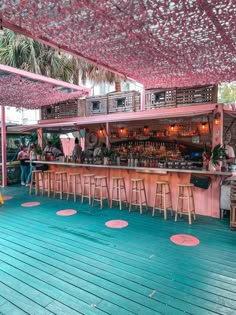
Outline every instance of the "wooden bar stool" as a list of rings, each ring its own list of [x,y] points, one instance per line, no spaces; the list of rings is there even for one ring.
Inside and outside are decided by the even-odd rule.
[[[127,207],[128,207],[127,194],[126,190],[124,177],[112,177],[112,188],[110,204],[110,208],[112,208],[112,203],[113,201],[117,201],[119,203],[119,207],[121,211],[122,209],[122,202],[125,202]],[[122,191],[124,195],[124,199],[122,201]],[[115,196],[115,191],[116,193],[116,199]]]
[[[94,179],[95,175],[93,174],[83,174],[82,177],[83,178],[82,191],[81,201],[83,204],[84,198],[88,198],[89,202],[90,206],[91,205],[92,199],[92,188],[94,185]],[[87,195],[86,192],[86,188],[87,190]]]
[[[44,192],[48,192],[48,197],[50,197],[52,191],[53,193],[54,189],[55,173],[55,171],[51,170],[48,170],[46,171],[43,172],[44,188],[43,193],[44,196]]]
[[[69,200],[69,196],[71,193],[74,197],[74,202],[76,202],[76,195],[77,189],[75,188],[79,187],[80,191],[80,195],[82,191],[81,177],[80,173],[70,173],[72,174],[68,174],[68,187],[67,196],[67,200]],[[71,191],[70,189],[71,187]]]
[[[31,195],[32,191],[32,189],[35,189],[35,195],[39,195],[38,194],[41,186],[42,192],[43,195],[44,188],[43,171],[41,170],[33,170],[32,172],[30,186],[29,194]]]
[[[230,220],[230,227],[233,231],[234,230],[236,229],[236,181],[231,181],[231,185],[230,198],[231,203]]]
[[[109,192],[108,185],[107,176],[95,176],[94,179],[94,188],[93,195],[92,206],[94,206],[94,201],[99,201],[101,209],[103,208],[103,200],[106,199],[108,200],[108,205],[110,200],[109,196]],[[103,195],[103,190],[105,190],[107,196]],[[96,194],[96,193],[98,193],[97,197]]]
[[[147,200],[144,182],[144,179],[138,178],[131,178],[130,189],[130,199],[129,212],[131,212],[132,205],[139,206],[140,208],[140,214],[142,214],[142,208],[144,204],[146,206],[146,210],[148,210],[147,204]],[[144,196],[144,200],[142,202],[142,199]],[[143,193],[143,197],[142,198],[142,193]],[[134,196],[134,201],[133,199]]]
[[[164,218],[166,221],[167,217],[167,208],[171,209],[171,215],[173,215],[173,211],[171,197],[169,183],[168,181],[156,181],[156,188],[154,200],[152,215],[153,217],[155,214],[155,210],[157,209],[164,212]]]
[[[55,198],[57,193],[60,194],[60,199],[63,199],[63,193],[67,193],[68,189],[67,172],[62,171],[60,172],[55,172],[54,185],[54,198]],[[66,184],[66,190],[64,189],[65,187],[65,182]]]
[[[189,219],[189,224],[193,223],[192,222],[191,214],[192,215],[193,213],[194,220],[196,220],[195,207],[194,202],[193,189],[194,185],[185,183],[187,184],[182,183],[184,184],[178,184],[177,202],[175,218],[175,221],[177,221],[178,215],[179,212],[182,217],[182,214],[184,214],[188,215]],[[186,209],[184,209],[184,201],[186,201],[187,205]],[[192,206],[191,208],[191,204],[192,202]]]

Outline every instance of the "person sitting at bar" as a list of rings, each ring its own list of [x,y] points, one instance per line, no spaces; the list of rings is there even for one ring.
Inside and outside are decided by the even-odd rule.
[[[75,145],[72,152],[72,156],[74,161],[75,161],[79,160],[77,161],[81,162],[82,148],[80,145],[79,140],[76,136],[75,141]]]
[[[53,147],[51,141],[48,140],[46,144],[46,146],[43,151],[43,155],[48,156],[53,156],[55,158],[62,154],[61,150],[60,150],[55,147]]]

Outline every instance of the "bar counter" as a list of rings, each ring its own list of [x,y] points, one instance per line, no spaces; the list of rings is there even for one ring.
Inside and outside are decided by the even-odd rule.
[[[148,205],[152,207],[154,199],[155,185],[155,181],[160,180],[169,180],[170,185],[173,209],[175,210],[176,206],[177,190],[177,183],[189,183],[191,174],[195,174],[201,176],[207,176],[211,177],[211,183],[208,189],[203,189],[194,187],[194,196],[196,212],[198,214],[219,218],[220,216],[220,184],[222,180],[229,176],[236,175],[232,172],[212,171],[184,169],[155,168],[135,167],[125,166],[107,165],[81,164],[69,162],[51,161],[34,161],[35,164],[45,164],[49,166],[49,169],[57,171],[66,171],[68,173],[78,172],[78,168],[81,175],[89,173],[97,175],[103,175],[107,176],[110,183],[111,183],[110,179],[114,176],[123,176],[125,179],[127,192],[129,197],[129,186],[130,178],[138,178],[136,177],[144,178],[147,195]]]

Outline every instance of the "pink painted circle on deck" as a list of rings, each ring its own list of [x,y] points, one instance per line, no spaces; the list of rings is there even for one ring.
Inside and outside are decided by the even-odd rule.
[[[4,201],[13,199],[13,197],[11,196],[3,196],[3,199]]]
[[[21,206],[26,207],[32,207],[40,205],[40,203],[38,202],[25,202],[27,203],[22,203]]]
[[[178,234],[170,237],[170,240],[174,243],[178,245],[185,246],[195,246],[199,244],[200,242],[201,241],[197,238],[193,236],[185,234]]]
[[[69,216],[73,215],[77,213],[77,211],[72,209],[64,209],[66,210],[61,210],[56,212],[57,215],[62,216]]]
[[[123,220],[110,220],[112,221],[108,221],[104,224],[108,227],[111,228],[123,228],[128,226],[128,222]]]

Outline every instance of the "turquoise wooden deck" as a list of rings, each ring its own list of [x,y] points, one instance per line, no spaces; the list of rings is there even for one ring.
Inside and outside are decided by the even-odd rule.
[[[68,315],[83,314],[113,314],[139,314],[143,315],[164,314],[210,314],[236,314],[236,232],[229,231],[228,222],[204,217],[197,217],[197,222],[190,227],[185,219],[175,223],[172,218],[165,222],[160,214],[153,218],[150,212],[141,216],[138,212],[119,211],[118,208],[101,210],[97,207],[92,208],[88,205],[44,197],[29,196],[27,187],[14,186],[1,191],[6,195],[12,195],[13,199],[6,201],[0,210],[0,314],[64,314]],[[170,237],[176,234],[190,234],[200,239],[200,244],[194,247],[180,246],[171,242]],[[124,229],[112,229],[105,226],[106,221],[116,219],[125,220],[130,224]],[[65,217],[57,216],[56,211],[65,209],[74,209],[78,211],[76,215]],[[21,203],[30,201],[39,201],[40,205],[33,207],[22,207]]]

